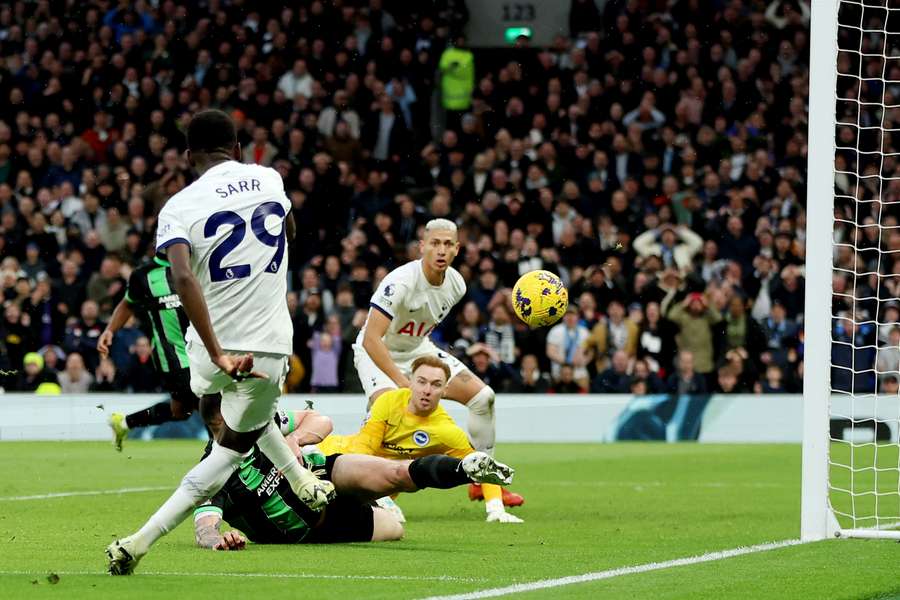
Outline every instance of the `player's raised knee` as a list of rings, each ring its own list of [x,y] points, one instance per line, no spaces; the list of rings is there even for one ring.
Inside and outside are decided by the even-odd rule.
[[[466,405],[471,412],[478,414],[493,414],[496,395],[493,389],[486,384],[482,389],[477,392],[469,401]]]

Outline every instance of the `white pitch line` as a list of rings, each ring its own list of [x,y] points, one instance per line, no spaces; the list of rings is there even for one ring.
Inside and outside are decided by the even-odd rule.
[[[302,573],[269,573],[253,572],[249,573],[229,572],[179,572],[137,571],[135,577],[148,576],[205,577],[262,578],[305,579],[340,580],[423,581],[475,583],[488,581],[484,578],[478,578],[447,576],[415,576],[393,575],[346,575]],[[8,571],[0,571],[0,576],[48,576],[51,571],[36,571],[27,570],[19,571],[12,570]],[[83,576],[87,575],[108,576],[105,571],[52,571],[59,576]]]
[[[685,566],[721,560],[733,557],[787,547],[802,544],[800,540],[793,539],[707,553],[701,555],[608,570],[552,579],[548,579],[451,595],[427,597],[423,600],[473,600],[559,587],[574,584],[614,578],[619,576],[642,573],[675,567]]]
[[[796,483],[740,482],[699,482],[695,483],[685,482],[652,480],[646,481],[605,481],[601,480],[585,481],[557,480],[541,480],[543,481],[528,482],[530,486],[557,487],[664,487],[671,486],[701,488],[743,488],[762,489],[796,487]]]
[[[151,487],[134,487],[109,490],[95,490],[64,492],[31,495],[11,496],[0,496],[0,501],[18,501],[39,500],[70,497],[106,495],[110,495],[168,490],[174,490],[173,486],[153,486]]]

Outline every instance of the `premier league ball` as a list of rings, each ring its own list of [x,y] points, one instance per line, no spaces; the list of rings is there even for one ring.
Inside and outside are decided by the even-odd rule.
[[[558,321],[565,313],[568,305],[568,291],[558,276],[548,271],[542,270],[534,270],[520,277],[513,288],[511,301],[515,313],[521,320],[532,328],[543,327],[551,325]]]

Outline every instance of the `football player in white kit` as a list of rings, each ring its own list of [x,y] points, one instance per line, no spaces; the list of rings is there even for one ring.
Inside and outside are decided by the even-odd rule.
[[[110,574],[129,575],[153,543],[180,523],[198,506],[219,491],[256,444],[285,477],[300,500],[313,510],[321,510],[335,494],[332,483],[320,480],[299,464],[273,419],[292,348],[293,330],[286,303],[287,238],[293,238],[294,226],[282,179],[274,169],[239,163],[241,152],[233,122],[223,111],[207,110],[194,115],[187,130],[188,160],[200,175],[196,181],[170,199],[158,215],[157,252],[166,254],[171,264],[175,288],[191,324],[186,336],[191,375],[191,390],[199,397],[221,393],[221,411],[225,425],[208,456],[187,473],[174,493],[137,533],[109,544],[107,552]]]
[[[433,219],[426,224],[423,238],[420,242],[421,258],[394,269],[382,281],[371,299],[368,317],[353,346],[355,364],[370,407],[381,394],[389,390],[409,387],[408,373],[413,361],[422,355],[436,355],[450,367],[451,374],[445,397],[466,405],[469,411],[468,432],[475,449],[493,454],[495,438],[494,390],[469,371],[466,366],[450,354],[439,349],[429,338],[429,334],[447,315],[451,309],[466,294],[466,283],[461,274],[451,266],[459,251],[457,225],[448,219]],[[516,505],[523,503],[522,497],[503,489],[503,504]],[[480,486],[470,490],[470,498],[481,498]],[[488,498],[488,502],[499,502],[499,499]]]

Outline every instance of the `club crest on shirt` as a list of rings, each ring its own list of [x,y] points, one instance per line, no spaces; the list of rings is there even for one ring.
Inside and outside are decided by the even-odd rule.
[[[422,430],[418,430],[413,433],[412,439],[415,444],[420,447],[424,447],[430,442],[430,437],[427,432]]]
[[[385,297],[389,297],[393,295],[394,293],[394,285],[392,284],[387,284],[384,289],[383,294]]]

